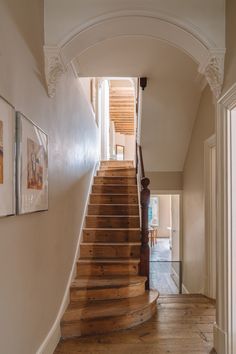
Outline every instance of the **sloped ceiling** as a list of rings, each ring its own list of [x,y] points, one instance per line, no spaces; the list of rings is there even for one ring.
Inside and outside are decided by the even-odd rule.
[[[144,37],[125,37],[106,41],[90,49],[84,53],[77,59],[80,76],[116,76],[127,77],[131,76],[135,77],[148,76],[148,84],[143,94],[143,109],[141,138],[146,171],[182,171],[187,151],[192,129],[198,106],[201,93],[200,86],[197,82],[197,65],[186,54],[164,42]]]

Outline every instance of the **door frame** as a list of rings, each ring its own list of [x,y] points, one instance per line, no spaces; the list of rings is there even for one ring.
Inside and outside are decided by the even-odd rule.
[[[179,258],[180,256],[180,260],[182,263],[183,257],[183,191],[181,190],[150,190],[151,194],[158,195],[179,195],[179,210],[180,216],[179,233],[180,243],[180,247],[179,251],[180,253]]]
[[[179,258],[180,264],[182,267],[183,255],[183,191],[181,190],[150,190],[151,194],[156,195],[179,195],[179,218],[180,216],[179,225]]]
[[[204,185],[205,207],[205,244],[206,248],[205,257],[206,272],[205,281],[205,293],[209,298],[214,298],[214,285],[212,279],[213,271],[212,266],[214,257],[216,260],[216,254],[213,257],[213,249],[216,253],[216,241],[213,237],[212,231],[214,226],[213,224],[212,215],[214,211],[216,212],[216,204],[214,208],[211,201],[212,189],[212,168],[211,170],[212,162],[212,157],[211,152],[212,148],[216,147],[216,136],[215,134],[210,137],[204,142]],[[216,219],[216,214],[215,215],[215,221]],[[215,193],[216,196],[216,190]]]
[[[236,228],[234,219],[236,200],[236,193],[233,193],[235,187],[232,182],[232,178],[235,173],[236,163],[232,163],[232,159],[236,160],[232,148],[232,143],[236,138],[236,132],[232,130],[232,123],[236,120],[236,114],[232,114],[236,107],[236,82],[223,96],[218,102],[217,107],[217,205],[217,288],[216,311],[216,323],[214,327],[214,346],[218,354],[232,354],[236,352],[236,306],[235,302],[236,294],[236,262],[235,258],[236,250]]]

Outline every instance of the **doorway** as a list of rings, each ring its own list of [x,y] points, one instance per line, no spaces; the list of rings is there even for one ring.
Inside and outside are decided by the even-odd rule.
[[[181,252],[180,204],[180,195],[178,194],[173,195],[169,194],[151,194],[149,212],[149,225],[150,263],[150,284],[152,289],[158,290],[160,294],[178,294],[182,292],[182,275]]]

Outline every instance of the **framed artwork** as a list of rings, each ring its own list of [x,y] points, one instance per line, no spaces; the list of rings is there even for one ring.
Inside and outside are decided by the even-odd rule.
[[[124,160],[125,148],[123,145],[116,145],[116,159],[119,160]]]
[[[25,117],[22,113],[17,112],[16,124],[17,130],[17,213],[20,214],[30,213],[40,211],[48,210],[48,138],[47,134],[30,120]]]
[[[15,111],[14,107],[1,97],[0,98],[0,216],[7,216],[15,214]]]

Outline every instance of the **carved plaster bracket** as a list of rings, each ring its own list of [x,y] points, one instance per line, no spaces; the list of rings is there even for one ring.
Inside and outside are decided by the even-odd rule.
[[[225,50],[216,50],[218,51],[211,50],[208,59],[205,64],[205,65],[199,68],[199,72],[204,75],[213,93],[217,100],[220,96],[222,91],[222,87],[224,78],[224,64]]]
[[[66,70],[60,54],[60,49],[57,47],[53,47],[45,46],[44,48],[45,64],[45,73],[48,91],[48,94],[50,98],[54,97],[54,96],[56,92],[56,87],[59,80],[62,75]]]

